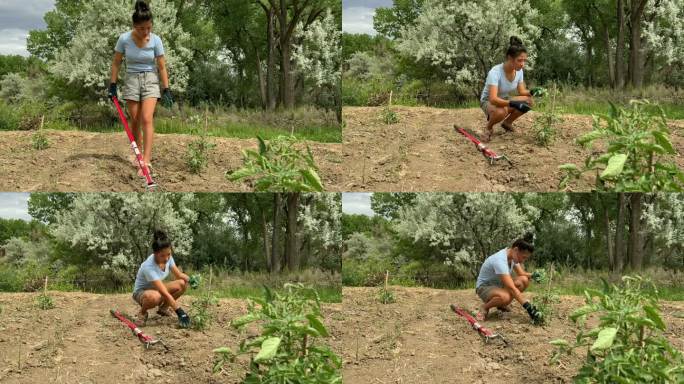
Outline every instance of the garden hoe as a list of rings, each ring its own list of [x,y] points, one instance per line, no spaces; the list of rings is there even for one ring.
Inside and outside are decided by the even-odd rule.
[[[477,322],[468,312],[461,308],[453,304],[449,307],[457,314],[465,318],[484,340],[487,344],[490,340],[497,339],[501,339],[507,347],[508,342],[502,335],[494,333]]]
[[[112,309],[110,312],[111,314],[125,324],[138,338],[144,345],[146,349],[156,344],[161,344],[165,349],[169,349],[167,345],[160,339],[154,339],[151,337],[146,335],[131,321],[117,310]]]
[[[120,104],[118,98],[114,96],[112,100],[116,107],[121,121],[131,144],[131,147],[136,157],[139,166],[146,180],[146,186],[148,190],[153,191],[157,186],[153,180],[147,166],[144,162],[141,154],[136,142]]]
[[[500,160],[504,160],[508,162],[512,166],[513,164],[510,159],[503,155],[498,155],[492,150],[488,148],[479,140],[472,134],[463,128],[453,125],[456,131],[461,134],[474,143],[478,151],[482,153],[484,157],[488,159],[491,165]]]

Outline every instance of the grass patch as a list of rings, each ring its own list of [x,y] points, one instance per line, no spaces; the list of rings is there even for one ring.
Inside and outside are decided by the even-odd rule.
[[[342,130],[338,127],[310,126],[298,127],[293,130],[285,128],[236,122],[221,126],[210,126],[206,132],[207,136],[216,137],[222,137],[244,139],[252,139],[259,136],[266,140],[270,140],[283,135],[289,135],[291,132],[297,139],[328,143],[340,143],[342,139]],[[191,130],[188,125],[167,119],[163,119],[155,121],[155,132],[162,134],[189,134]]]
[[[212,292],[217,298],[250,299],[259,298],[263,296],[264,290],[263,286],[234,286],[211,290]],[[342,303],[342,296],[341,287],[321,286],[312,286],[318,293],[321,302],[332,303]],[[204,295],[203,289],[196,291],[187,291],[186,294],[194,297]],[[284,292],[282,287],[268,287],[274,292]],[[309,299],[313,299],[313,295],[310,295]]]

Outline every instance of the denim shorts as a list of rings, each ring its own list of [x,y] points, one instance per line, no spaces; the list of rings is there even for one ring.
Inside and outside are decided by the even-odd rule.
[[[135,291],[132,295],[133,300],[138,304],[141,305],[141,297],[144,292],[143,288],[139,290]]]
[[[158,74],[155,72],[142,72],[140,73],[128,73],[127,72],[123,90],[123,96],[124,100],[136,101],[139,102],[146,99],[153,98],[157,99],[161,98],[160,82]]]
[[[476,289],[476,294],[480,297],[483,302],[488,302],[491,297],[492,291],[493,289],[502,288],[502,286],[492,285],[482,285]]]

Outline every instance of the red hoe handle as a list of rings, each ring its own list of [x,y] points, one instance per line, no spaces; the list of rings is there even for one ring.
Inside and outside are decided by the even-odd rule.
[[[112,100],[117,110],[125,131],[131,144],[131,147],[136,157],[139,166],[146,180],[148,190],[149,189],[153,189],[156,185],[153,180],[147,166],[144,162],[141,154],[138,147],[133,134],[129,126],[126,118],[117,97],[113,95]]]

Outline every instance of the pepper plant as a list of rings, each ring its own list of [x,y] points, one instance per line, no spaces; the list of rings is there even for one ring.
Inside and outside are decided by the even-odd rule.
[[[233,181],[248,179],[253,179],[255,191],[260,192],[268,191],[279,192],[287,191],[308,192],[320,192],[324,189],[310,148],[306,145],[306,151],[299,149],[294,145],[299,141],[293,136],[279,136],[268,143],[258,136],[258,150],[248,149],[243,151],[244,167],[228,174],[227,178]]]
[[[625,192],[635,191],[650,192],[662,191],[677,192],[684,191],[684,172],[668,158],[677,154],[671,140],[664,111],[660,106],[651,104],[647,101],[632,100],[630,109],[617,107],[611,103],[610,113],[606,115],[594,116],[593,130],[579,138],[577,142],[586,147],[591,147],[596,141],[603,140],[607,143],[605,151],[595,151],[587,157],[582,170],[576,164],[565,164],[559,168],[566,173],[560,183],[561,188],[566,188],[571,180],[578,179],[584,172],[596,172],[596,190],[603,190]]]
[[[319,297],[316,291],[301,284],[285,284],[283,293],[276,293],[266,288],[264,298],[254,299],[249,302],[247,314],[232,321],[231,326],[242,331],[251,324],[261,328],[261,335],[242,340],[236,353],[226,346],[213,350],[217,357],[214,367],[214,372],[219,372],[226,363],[234,362],[236,357],[242,355],[250,355],[249,369],[242,383],[258,384],[341,384],[341,359],[327,346],[318,340],[330,336],[323,323]]]
[[[551,361],[558,362],[563,354],[572,354],[576,348],[586,348],[587,357],[574,380],[579,383],[684,383],[684,356],[663,336],[666,326],[660,314],[656,286],[638,276],[624,276],[620,286],[610,285],[604,281],[603,291],[589,289],[585,291],[586,304],[572,313],[570,318],[580,325],[580,330],[572,345],[562,338],[549,342],[557,347]],[[586,320],[590,316],[597,320],[599,325],[589,327]]]

